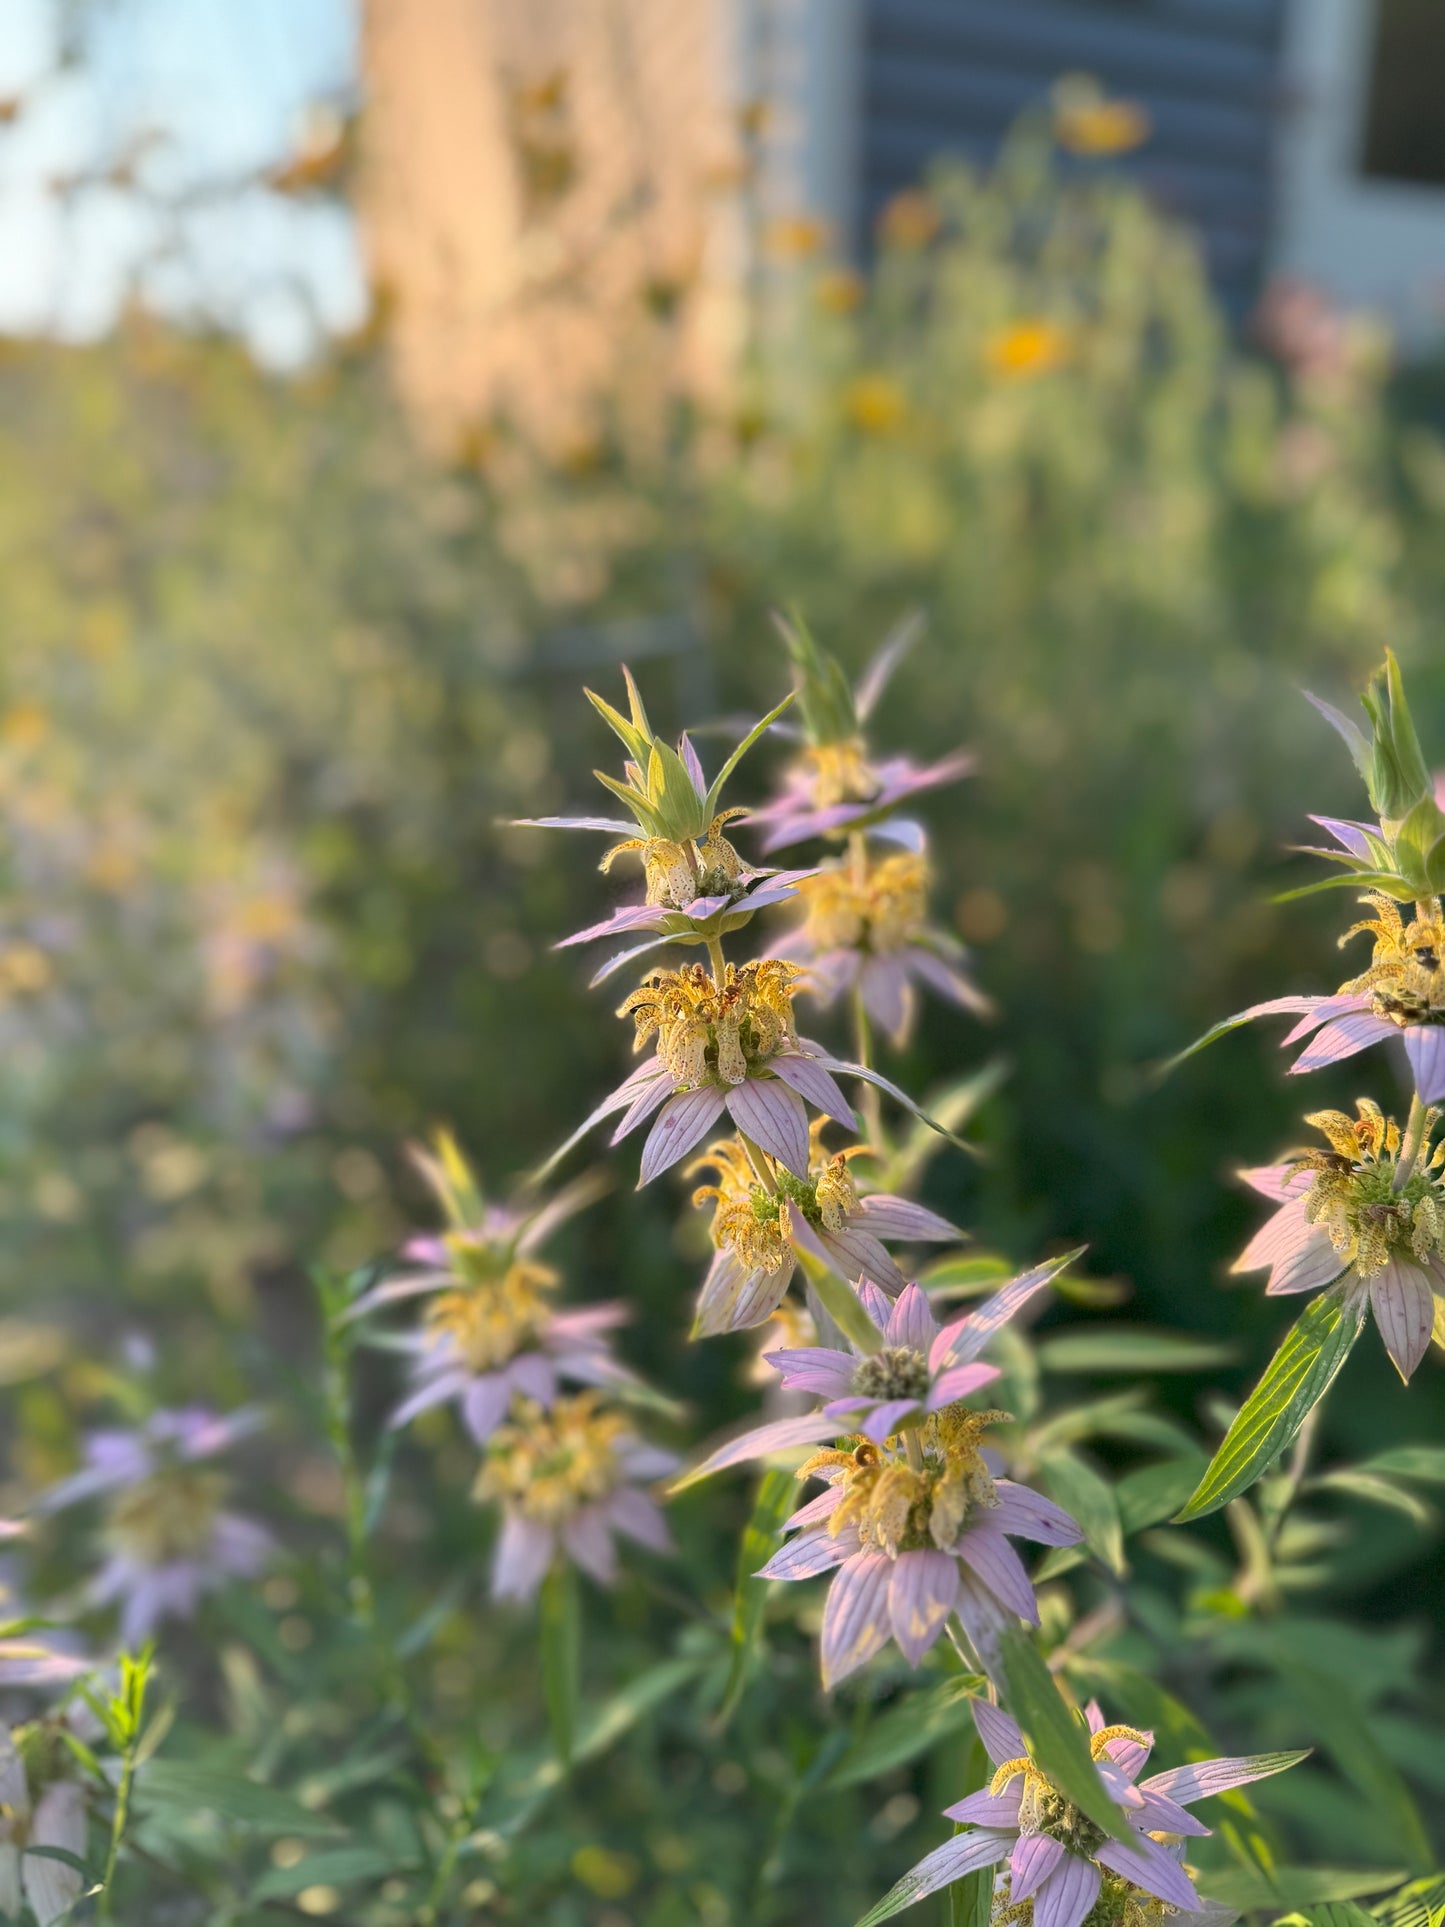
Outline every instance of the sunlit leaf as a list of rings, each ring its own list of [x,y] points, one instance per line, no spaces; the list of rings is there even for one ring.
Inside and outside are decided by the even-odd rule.
[[[1237,1415],[1197,1490],[1176,1518],[1180,1523],[1212,1513],[1250,1486],[1292,1441],[1304,1419],[1327,1391],[1361,1331],[1365,1300],[1335,1287],[1313,1299],[1285,1339],[1261,1379]]]
[[[1045,1370],[1063,1373],[1143,1373],[1204,1370],[1231,1362],[1236,1355],[1234,1346],[1186,1334],[1126,1325],[1111,1325],[1103,1328],[1053,1334],[1040,1342],[1038,1355]]]
[[[1087,1727],[1063,1699],[1058,1683],[1048,1669],[1033,1642],[1021,1625],[1012,1625],[1001,1634],[1000,1645],[1006,1704],[1023,1731],[1039,1768],[1067,1798],[1110,1837],[1127,1841],[1133,1836],[1126,1820],[1104,1787],[1090,1755]]]

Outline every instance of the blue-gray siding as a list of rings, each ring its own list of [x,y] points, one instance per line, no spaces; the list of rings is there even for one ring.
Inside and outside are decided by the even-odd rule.
[[[1075,71],[1093,74],[1107,90],[1143,103],[1154,130],[1145,146],[1121,162],[1163,205],[1198,225],[1219,291],[1236,311],[1249,301],[1262,270],[1270,216],[1272,127],[1279,108],[1279,64],[1285,0],[938,0],[865,0],[861,209],[868,233],[881,205],[943,153],[985,162],[1021,109],[1040,102],[1058,76]]]

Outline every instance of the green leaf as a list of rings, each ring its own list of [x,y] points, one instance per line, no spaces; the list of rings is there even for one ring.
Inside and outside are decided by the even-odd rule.
[[[1397,1884],[1402,1877],[1399,1871],[1384,1869],[1323,1869],[1280,1866],[1267,1875],[1259,1869],[1235,1868],[1201,1871],[1195,1883],[1203,1896],[1242,1911],[1267,1910],[1274,1912],[1305,1908],[1324,1902],[1344,1901],[1366,1896]]]
[[[1390,1449],[1363,1462],[1357,1470],[1396,1475],[1437,1483],[1445,1483],[1445,1446],[1409,1445]]]
[[[1343,1680],[1292,1661],[1281,1642],[1277,1649],[1280,1676],[1290,1685],[1292,1699],[1303,1709],[1339,1770],[1369,1802],[1375,1821],[1374,1831],[1405,1857],[1411,1873],[1422,1874],[1433,1867],[1430,1843],[1406,1783],[1372,1731],[1368,1718]]]
[[[226,1822],[278,1834],[311,1835],[334,1834],[346,1831],[333,1818],[311,1811],[290,1794],[235,1773],[191,1761],[155,1759],[139,1770],[136,1781],[136,1797],[139,1804],[186,1812],[210,1811]]]
[[[1366,1300],[1334,1286],[1313,1299],[1285,1339],[1261,1379],[1237,1415],[1200,1485],[1176,1518],[1178,1524],[1210,1514],[1249,1487],[1291,1442],[1304,1419],[1327,1391],[1360,1333]]]
[[[1123,1547],[1123,1533],[1118,1507],[1111,1487],[1091,1466],[1070,1452],[1058,1451],[1042,1459],[1041,1467],[1050,1495],[1072,1515],[1083,1532],[1088,1549],[1114,1574],[1122,1576],[1126,1566]]]
[[[978,1676],[972,1675],[910,1694],[869,1722],[863,1733],[853,1740],[829,1775],[826,1784],[833,1790],[861,1784],[880,1776],[932,1749],[948,1736],[966,1729],[972,1722],[971,1700],[980,1682]]]
[[[1393,871],[1358,870],[1350,874],[1338,875],[1293,888],[1276,894],[1269,899],[1270,903],[1281,904],[1353,885],[1365,889],[1377,889],[1402,902],[1411,900],[1416,893]]]
[[[1112,1325],[1101,1329],[1069,1331],[1049,1336],[1039,1344],[1040,1361],[1045,1370],[1063,1373],[1162,1372],[1203,1370],[1230,1363],[1236,1355],[1234,1346],[1177,1332],[1125,1325]]]
[[[1374,1916],[1351,1901],[1317,1903],[1302,1913],[1288,1917],[1303,1927],[1377,1927]]]
[[[732,1657],[717,1724],[725,1725],[741,1699],[762,1630],[765,1606],[770,1582],[756,1577],[757,1569],[769,1559],[783,1522],[795,1508],[799,1486],[792,1473],[773,1467],[763,1473],[751,1517],[740,1541],[732,1619]]]
[[[1385,1923],[1387,1927],[1427,1927],[1445,1905],[1445,1874],[1435,1874],[1420,1880],[1410,1882],[1376,1906],[1373,1911],[1375,1919]]]
[[[1346,1467],[1327,1472],[1307,1482],[1309,1490],[1336,1490],[1403,1513],[1421,1526],[1429,1526],[1436,1516],[1432,1508],[1409,1488],[1390,1476],[1360,1467]]]
[[[747,752],[795,700],[796,690],[791,692],[752,728],[726,759],[709,789],[704,808],[709,819],[717,813],[720,797],[725,784]]]
[[[543,1693],[553,1743],[560,1761],[567,1766],[572,1760],[580,1686],[580,1610],[576,1572],[569,1560],[557,1559],[549,1571],[541,1587],[539,1636]]]
[[[1022,1729],[1036,1763],[1062,1794],[1109,1836],[1126,1842],[1132,1837],[1127,1821],[1104,1787],[1090,1754],[1087,1726],[1064,1701],[1059,1687],[1022,1625],[1013,1624],[1000,1635],[1000,1652],[1008,1708]]]
[[[1125,1538],[1173,1515],[1192,1493],[1206,1467],[1205,1455],[1197,1453],[1188,1456],[1166,1459],[1131,1472],[1118,1481],[1113,1490]]]
[[[1181,1757],[1213,1750],[1208,1732],[1189,1708],[1138,1669],[1117,1661],[1072,1654],[1064,1667],[1068,1678],[1109,1705],[1112,1715],[1120,1715],[1138,1727],[1154,1731],[1159,1740]]]
[[[360,1880],[379,1881],[406,1869],[399,1866],[394,1852],[374,1845],[360,1845],[316,1853],[286,1867],[272,1867],[256,1883],[249,1896],[256,1901],[287,1898],[303,1892],[313,1886],[343,1886]]]

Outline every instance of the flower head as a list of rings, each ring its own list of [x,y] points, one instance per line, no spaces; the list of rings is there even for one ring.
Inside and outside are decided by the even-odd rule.
[[[712,1232],[715,1254],[699,1295],[694,1337],[739,1330],[765,1322],[781,1306],[801,1250],[820,1260],[842,1278],[865,1277],[891,1295],[901,1292],[908,1281],[884,1248],[883,1239],[946,1240],[959,1236],[954,1226],[919,1204],[886,1194],[860,1195],[850,1165],[867,1147],[830,1152],[822,1144],[823,1119],[811,1125],[807,1176],[797,1177],[783,1165],[759,1170],[740,1137],[715,1142],[684,1171],[689,1177],[711,1170],[714,1179],[693,1193],[694,1205],[714,1205]]]
[[[133,1648],[143,1642],[165,1617],[192,1618],[202,1595],[234,1578],[251,1578],[264,1566],[274,1547],[269,1534],[258,1524],[226,1507],[228,1480],[211,1462],[261,1422],[255,1410],[240,1411],[223,1418],[196,1407],[155,1413],[139,1428],[96,1431],[85,1439],[85,1467],[40,1496],[37,1509],[51,1511],[97,1496],[106,1501],[101,1534],[107,1557],[88,1590],[95,1605],[120,1604],[122,1641]]]
[[[931,926],[927,920],[928,866],[922,853],[903,850],[872,861],[864,854],[830,862],[798,885],[807,915],[805,924],[787,940],[791,953],[809,968],[804,987],[825,1002],[856,989],[869,1016],[899,1045],[906,1040],[914,1014],[914,981],[919,979],[955,1003],[982,1013],[989,1003],[961,971],[966,952],[950,935]]]
[[[795,621],[782,626],[792,661],[806,741],[773,802],[751,814],[749,821],[764,828],[764,849],[770,852],[821,834],[840,836],[881,823],[911,796],[969,773],[973,758],[963,753],[922,768],[901,757],[874,762],[862,732],[895,667],[919,631],[917,621],[906,622],[885,643],[856,689],[851,687],[838,661],[820,648],[805,627]]]
[[[1091,157],[1113,156],[1137,148],[1149,138],[1152,124],[1147,110],[1135,101],[1107,97],[1090,75],[1069,75],[1056,84],[1053,93],[1055,137],[1061,147],[1074,154]]]
[[[1162,1927],[1171,1920],[1225,1927],[1234,1914],[1202,1901],[1182,1863],[1182,1838],[1210,1833],[1187,1809],[1198,1801],[1283,1771],[1305,1757],[1300,1752],[1198,1761],[1137,1781],[1153,1746],[1153,1734],[1107,1721],[1095,1701],[1086,1710],[1092,1757],[1100,1779],[1135,1837],[1126,1841],[1111,1838],[1056,1788],[1030,1757],[1020,1729],[1008,1713],[980,1698],[973,1703],[975,1725],[995,1770],[987,1787],[944,1810],[963,1830],[913,1867],[888,1897],[902,1907],[973,1872],[1007,1863],[996,1878],[992,1918],[996,1924],[1019,1921],[1028,1902],[1035,1927],[1080,1927],[1087,1918],[1098,1927]]]
[[[451,1221],[447,1230],[409,1239],[403,1253],[421,1268],[407,1270],[362,1295],[349,1309],[351,1319],[417,1295],[427,1297],[420,1328],[400,1341],[412,1355],[412,1390],[390,1419],[392,1427],[405,1425],[425,1410],[454,1400],[472,1438],[483,1444],[504,1417],[514,1396],[523,1396],[545,1407],[557,1396],[560,1381],[593,1384],[630,1382],[631,1374],[610,1354],[605,1333],[626,1319],[625,1307],[614,1303],[559,1309],[552,1303],[560,1275],[533,1255],[549,1233],[597,1193],[591,1179],[569,1187],[529,1214],[485,1204],[472,1169],[449,1134],[441,1133],[433,1152],[413,1154]]]
[[[641,1484],[675,1468],[675,1457],[638,1439],[622,1414],[601,1404],[593,1391],[558,1398],[548,1410],[529,1400],[518,1400],[509,1419],[491,1433],[473,1491],[477,1500],[501,1505],[502,1525],[495,1557],[492,1586],[495,1597],[530,1598],[557,1557],[568,1558],[603,1584],[612,1583],[616,1569],[616,1533],[660,1552],[672,1544],[661,1512]]]
[[[1305,1120],[1323,1134],[1328,1150],[1310,1149],[1279,1165],[1243,1172],[1246,1182],[1280,1206],[1233,1264],[1236,1273],[1269,1268],[1268,1294],[1310,1292],[1346,1279],[1346,1289],[1367,1297],[1386,1348],[1407,1382],[1431,1341],[1437,1293],[1445,1296],[1445,1141],[1431,1148],[1440,1113],[1433,1108],[1425,1112],[1419,1143],[1407,1148],[1398,1127],[1369,1099],[1359,1099],[1356,1119],[1334,1110],[1313,1114]]]
[[[956,1611],[984,1667],[995,1665],[998,1634],[1012,1618],[1038,1621],[1033,1591],[1009,1534],[1059,1546],[1076,1544],[1082,1536],[1074,1521],[1049,1499],[997,1476],[981,1445],[982,1433],[1008,1414],[971,1411],[958,1401],[997,1377],[996,1368],[974,1362],[990,1338],[1070,1260],[1063,1258],[1014,1280],[976,1311],[939,1330],[923,1293],[911,1285],[893,1307],[866,1283],[859,1292],[872,1319],[884,1321],[881,1347],[868,1354],[817,1347],[771,1354],[786,1387],[824,1398],[821,1413],[767,1423],[718,1449],[692,1477],[759,1458],[785,1447],[833,1441],[806,1461],[797,1476],[822,1478],[828,1487],[785,1522],[796,1533],[758,1575],[794,1582],[833,1572],[823,1623],[821,1658],[825,1686],[848,1676],[894,1638],[910,1663],[916,1666]]]

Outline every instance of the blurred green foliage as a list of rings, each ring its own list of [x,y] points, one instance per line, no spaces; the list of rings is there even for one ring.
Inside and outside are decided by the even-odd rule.
[[[622,1061],[621,1028],[551,944],[614,888],[585,851],[497,825],[505,817],[596,804],[583,678],[615,696],[623,656],[663,729],[772,706],[787,671],[770,608],[791,602],[854,667],[902,610],[930,620],[877,726],[918,757],[967,742],[980,774],[926,808],[945,919],[978,948],[994,1032],[934,1010],[901,1065],[920,1092],[1001,1052],[1011,1068],[980,1122],[986,1162],[939,1158],[930,1200],[1014,1256],[1091,1241],[1091,1265],[1131,1292],[1128,1318],[1236,1340],[1235,1395],[1255,1376],[1280,1321],[1255,1292],[1221,1288],[1250,1220],[1236,1164],[1261,1162],[1290,1140],[1304,1100],[1353,1096],[1359,1067],[1293,1087],[1249,1032],[1194,1061],[1160,1088],[1153,1065],[1227,1011],[1287,989],[1332,989],[1338,901],[1269,904],[1307,813],[1361,806],[1345,753],[1297,695],[1304,683],[1338,700],[1391,642],[1403,654],[1425,740],[1445,753],[1445,674],[1438,667],[1445,446],[1392,412],[1381,345],[1363,330],[1321,365],[1242,353],[1212,307],[1192,244],[1100,177],[1062,187],[1026,138],[988,179],[955,173],[886,217],[875,274],[864,284],[821,257],[775,261],[767,304],[777,320],[730,410],[642,436],[619,417],[564,466],[501,434],[430,466],[412,449],[370,347],[286,386],[222,343],[131,324],[90,349],[10,348],[0,364],[0,564],[8,646],[0,672],[0,1377],[14,1389],[10,1499],[66,1468],[76,1428],[117,1391],[118,1346],[135,1330],[158,1340],[163,1395],[273,1398],[276,1507],[296,1546],[321,1559],[230,1606],[164,1655],[174,1678],[195,1672],[176,1747],[224,1721],[234,1770],[260,1762],[316,1806],[359,1801],[351,1845],[306,1841],[344,1886],[390,1866],[368,1922],[413,1916],[406,1868],[435,1847],[387,1777],[396,1767],[384,1680],[349,1623],[303,1267],[384,1257],[421,1206],[398,1147],[437,1119],[454,1125],[495,1185],[565,1134]],[[720,1486],[680,1505],[681,1579],[657,1571],[590,1609],[585,1660],[594,1693],[655,1680],[661,1715],[571,1780],[547,1781],[532,1633],[483,1606],[484,1547],[465,1495],[469,1459],[433,1414],[407,1447],[381,1525],[383,1638],[416,1653],[422,1700],[472,1780],[443,1774],[422,1790],[467,1846],[455,1891],[477,1910],[504,1892],[550,1923],[848,1921],[926,1844],[962,1790],[970,1740],[934,1708],[942,1742],[921,1766],[885,1729],[882,1779],[849,1768],[905,1676],[883,1662],[825,1715],[812,1677],[816,1598],[778,1618],[769,1689],[746,1694],[724,1740],[683,1688],[725,1671],[734,1551],[747,1495]],[[1417,1556],[1434,1514],[1370,1508],[1368,1491],[1332,1488],[1288,1551],[1300,1596],[1280,1605],[1225,1527],[1157,1527],[1187,1490],[1134,1488],[1135,1622],[1079,1667],[1121,1715],[1189,1732],[1180,1700],[1226,1743],[1319,1741],[1321,1761],[1260,1791],[1292,1860],[1406,1868],[1408,1822],[1391,1834],[1400,1772],[1425,1812],[1445,1805],[1438,1687],[1420,1683],[1440,1569]],[[734,1341],[685,1349],[700,1225],[675,1226],[677,1195],[613,1193],[562,1245],[576,1295],[627,1295],[638,1361],[691,1404],[692,1439],[753,1398]],[[301,1841],[252,1850],[212,1824],[165,1816],[145,1836],[162,1856],[195,1866],[212,1919],[262,1920],[264,1897],[300,1893]],[[1428,1362],[1407,1397],[1365,1344],[1327,1413],[1322,1463],[1440,1436],[1439,1368]],[[1154,1444],[1194,1469],[1218,1434],[1197,1375],[1171,1378]],[[1062,1439],[1131,1472],[1142,1436],[1116,1410]],[[383,1358],[360,1360],[355,1434],[368,1458],[394,1375]],[[658,1660],[675,1590],[721,1613]],[[257,1905],[225,1911],[213,1867],[250,1865]],[[1036,1364],[1014,1359],[1016,1410],[1037,1396]],[[766,750],[745,765],[737,795],[761,795]],[[41,1545],[42,1575],[66,1570],[59,1540]]]

